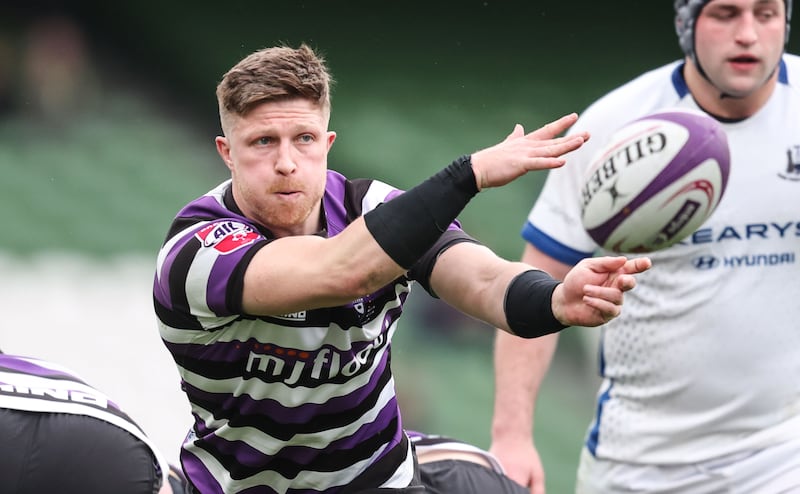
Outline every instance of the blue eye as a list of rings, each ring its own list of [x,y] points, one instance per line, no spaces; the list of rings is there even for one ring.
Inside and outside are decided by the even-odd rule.
[[[257,144],[262,145],[267,145],[272,141],[270,137],[268,137],[264,136],[266,137],[261,137],[256,140]]]
[[[314,141],[314,137],[310,134],[302,134],[304,135],[300,135],[298,139],[302,142],[305,143],[310,143]]]

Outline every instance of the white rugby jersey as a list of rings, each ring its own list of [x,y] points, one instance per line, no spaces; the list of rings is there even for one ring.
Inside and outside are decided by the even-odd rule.
[[[161,453],[134,421],[103,393],[86,383],[71,370],[51,362],[28,357],[0,354],[0,408],[43,413],[59,413],[88,416],[107,422],[128,432],[149,447],[153,455],[155,468],[162,475],[162,485],[166,483],[169,470],[169,465]]]
[[[747,120],[724,123],[731,150],[731,168],[728,186],[717,210],[690,238],[666,250],[649,254],[653,261],[652,269],[638,276],[638,286],[626,295],[622,315],[602,328],[599,369],[604,381],[598,394],[597,413],[587,435],[587,449],[599,458],[641,463],[691,463],[770,444],[800,435],[800,168],[800,57],[786,54],[779,68],[779,83],[767,105]],[[569,155],[565,167],[551,171],[523,230],[523,237],[548,255],[570,264],[598,252],[598,247],[580,225],[580,187],[591,158],[615,130],[637,118],[667,107],[699,108],[685,86],[682,60],[648,72],[611,92],[587,108],[570,132],[588,130],[592,137],[583,147]]]
[[[158,256],[154,300],[161,336],[176,361],[196,421],[183,447],[180,461],[188,478],[202,493],[330,493],[378,487],[408,487],[414,472],[410,444],[402,428],[390,365],[390,342],[414,278],[425,284],[429,271],[421,266],[454,242],[470,240],[455,222],[411,272],[369,295],[343,306],[310,310],[278,316],[250,316],[242,314],[243,274],[256,251],[274,239],[270,232],[246,218],[233,202],[229,180],[190,204],[179,213]],[[322,205],[327,228],[318,234],[329,237],[340,233],[350,222],[401,192],[379,181],[351,180],[329,170]]]

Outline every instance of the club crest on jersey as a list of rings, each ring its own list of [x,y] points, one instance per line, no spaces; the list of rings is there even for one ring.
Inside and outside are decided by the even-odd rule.
[[[243,223],[229,220],[211,223],[195,234],[204,247],[212,247],[219,252],[223,254],[228,254],[237,250],[243,247],[251,244],[261,236],[249,226]]]
[[[787,164],[783,172],[778,175],[785,180],[796,181],[800,181],[800,145],[796,145],[787,149]]]

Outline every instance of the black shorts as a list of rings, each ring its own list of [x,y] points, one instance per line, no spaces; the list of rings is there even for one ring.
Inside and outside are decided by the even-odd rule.
[[[43,413],[0,409],[0,491],[18,494],[58,493],[63,494],[154,494],[160,485],[161,478],[155,467],[153,455],[149,447],[127,431],[94,417],[61,413]]]
[[[528,494],[530,491],[503,475],[485,466],[468,461],[458,460],[440,460],[420,464],[421,481],[426,488],[426,494]]]
[[[358,494],[427,494],[430,492],[423,486],[411,486],[404,488],[376,488],[358,491]]]

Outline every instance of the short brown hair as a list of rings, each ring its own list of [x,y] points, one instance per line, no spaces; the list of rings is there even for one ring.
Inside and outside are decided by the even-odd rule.
[[[216,90],[221,122],[224,129],[226,120],[231,116],[244,116],[256,106],[265,102],[301,98],[315,102],[326,111],[330,111],[330,87],[333,81],[325,63],[324,58],[307,45],[303,44],[298,48],[279,46],[262,49],[247,56],[230,69],[223,77]]]

